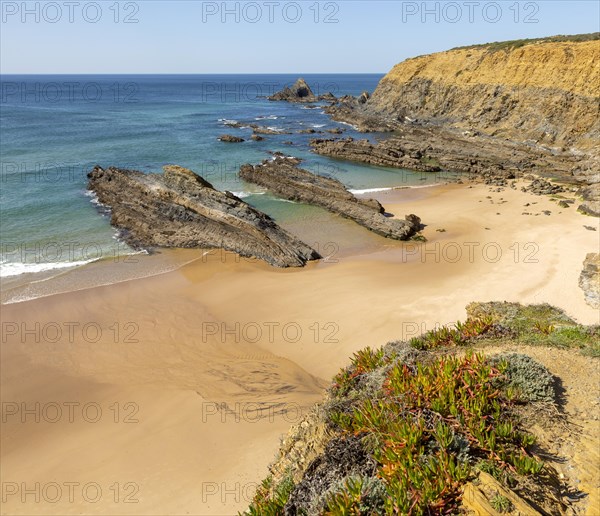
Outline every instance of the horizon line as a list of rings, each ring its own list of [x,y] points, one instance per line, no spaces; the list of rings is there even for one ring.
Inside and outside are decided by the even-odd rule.
[[[90,72],[81,73],[73,72],[49,73],[43,73],[29,72],[25,73],[9,72],[0,73],[0,76],[17,75],[25,76],[26,75],[46,75],[50,76],[71,75],[123,75],[131,76],[140,75],[162,75],[166,76],[171,75],[256,75],[296,75],[300,77],[303,75],[353,75],[384,75],[389,72],[384,72],[260,72],[256,73],[250,72],[204,72],[200,73],[196,72],[172,72],[168,73],[160,72],[145,72],[125,73],[121,72],[117,73],[105,72],[98,73]]]

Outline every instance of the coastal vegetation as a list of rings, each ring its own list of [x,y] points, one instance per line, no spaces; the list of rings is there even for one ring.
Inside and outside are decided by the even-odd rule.
[[[547,460],[543,442],[538,439],[526,414],[534,413],[549,426],[561,419],[559,380],[527,353],[527,346],[557,347],[592,357],[599,357],[600,327],[579,325],[554,306],[494,303],[471,303],[467,308],[467,319],[452,326],[441,326],[408,341],[392,342],[380,348],[367,347],[355,353],[350,364],[334,377],[324,401],[284,441],[278,457],[258,491],[247,513],[254,515],[304,514],[353,515],[400,514],[449,514],[481,503],[501,513],[519,512],[561,514],[566,506],[559,494],[571,488]],[[483,484],[493,486],[486,501],[477,502],[464,494]]]

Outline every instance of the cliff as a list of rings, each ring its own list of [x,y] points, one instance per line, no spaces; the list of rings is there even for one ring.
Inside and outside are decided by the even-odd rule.
[[[382,80],[365,106],[369,112],[401,122],[415,119],[452,126],[462,129],[479,130],[488,135],[518,140],[531,140],[545,145],[590,148],[597,144],[600,136],[600,41],[597,34],[498,43],[453,49],[448,51],[408,59],[396,65]]]

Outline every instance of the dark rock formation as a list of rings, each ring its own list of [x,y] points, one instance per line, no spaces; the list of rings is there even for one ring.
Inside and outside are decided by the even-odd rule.
[[[246,141],[243,138],[227,134],[218,137],[218,140],[229,143],[238,143]]]
[[[600,184],[594,184],[581,188],[578,193],[582,197],[583,201],[578,207],[578,211],[591,216],[600,217]]]
[[[310,143],[316,153],[333,157],[372,164],[373,165],[400,168],[408,168],[421,171],[432,172],[441,171],[439,166],[430,164],[423,159],[423,153],[417,149],[413,151],[404,149],[398,146],[396,141],[390,140],[374,144],[366,140],[356,140],[352,138],[344,139],[313,139]]]
[[[559,185],[556,185],[542,179],[537,178],[532,181],[528,186],[522,187],[522,191],[526,192],[530,192],[539,195],[550,195],[558,193],[564,192],[564,188]]]
[[[261,136],[257,134],[252,134],[251,137],[252,140],[255,141],[261,141],[265,139]]]
[[[334,102],[337,98],[330,92],[319,96],[315,95],[304,79],[300,78],[290,87],[286,87],[282,90],[268,97],[268,100],[275,101],[280,101],[310,103],[318,101],[327,101]]]
[[[586,302],[594,308],[600,308],[600,254],[596,253],[588,253],[584,262],[584,267],[579,278],[579,286],[583,289]]]
[[[569,153],[559,154],[509,141],[487,137],[472,137],[453,130],[437,127],[425,127],[406,124],[399,128],[394,135],[373,143],[367,139],[357,140],[352,138],[338,139],[312,139],[311,144],[315,153],[336,158],[361,162],[375,165],[407,169],[425,172],[443,172],[445,179],[462,175],[471,180],[480,180],[486,184],[498,186],[508,186],[508,180],[526,176],[532,173],[553,180],[557,178],[564,183],[578,184],[579,179],[573,176],[574,168],[580,166],[581,156]],[[532,174],[531,181],[536,178]]]
[[[334,179],[323,177],[297,167],[301,161],[297,158],[288,158],[276,153],[272,160],[265,160],[259,165],[243,165],[240,169],[240,177],[244,180],[267,188],[275,194],[288,200],[297,201],[320,206],[332,212],[352,220],[372,231],[383,236],[400,240],[406,240],[420,230],[420,219],[415,215],[409,215],[404,219],[398,219],[385,216],[385,210],[378,201],[371,199],[358,199],[344,187],[342,183]]]
[[[100,202],[111,208],[111,224],[121,230],[121,237],[134,248],[160,247],[201,248],[220,248],[238,253],[242,256],[259,258],[275,266],[281,267],[302,266],[308,261],[320,258],[318,253],[282,229],[267,215],[255,209],[229,192],[217,191],[212,185],[190,170],[174,165],[164,166],[164,174],[147,174],[137,171],[114,168],[103,169],[97,165],[88,175],[88,188],[96,194]]]

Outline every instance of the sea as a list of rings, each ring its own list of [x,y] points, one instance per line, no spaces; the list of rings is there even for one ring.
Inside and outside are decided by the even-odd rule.
[[[324,103],[312,105],[268,101],[267,96],[293,83],[301,74],[285,75],[4,75],[0,77],[0,277],[35,282],[48,277],[49,271],[62,272],[107,258],[146,252],[132,249],[119,240],[107,214],[87,188],[87,174],[95,165],[121,167],[151,173],[160,172],[165,164],[176,164],[192,169],[221,190],[229,190],[272,217],[285,228],[317,226],[330,220],[331,215],[318,208],[285,201],[239,179],[238,170],[243,163],[258,163],[276,151],[304,159],[302,167],[319,174],[336,178],[357,194],[401,187],[422,187],[440,180],[436,175],[373,166],[331,159],[313,154],[308,143],[314,137],[335,137],[325,131],[324,135],[299,133],[307,129],[322,130],[342,128],[345,136],[375,140],[383,135],[357,133],[352,125],[332,121],[323,111]],[[373,92],[382,76],[377,74],[303,74],[315,94],[358,95],[364,91]],[[263,141],[252,141],[250,124],[258,124],[279,133],[264,135]],[[225,143],[218,140],[221,134],[232,134],[246,139],[243,143]]]

